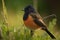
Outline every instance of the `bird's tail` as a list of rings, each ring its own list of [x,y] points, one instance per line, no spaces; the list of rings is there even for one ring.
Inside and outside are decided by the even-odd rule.
[[[50,33],[48,29],[44,29],[50,36],[52,39],[56,39],[52,33]]]

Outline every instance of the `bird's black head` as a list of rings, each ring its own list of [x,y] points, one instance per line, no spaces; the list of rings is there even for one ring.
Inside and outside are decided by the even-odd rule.
[[[24,12],[27,13],[35,12],[35,10],[32,5],[29,5],[24,8]]]
[[[29,14],[31,13],[35,13],[35,9],[31,6],[33,5],[29,5],[25,7],[23,11],[25,12],[24,15],[23,20],[26,20],[27,19]]]

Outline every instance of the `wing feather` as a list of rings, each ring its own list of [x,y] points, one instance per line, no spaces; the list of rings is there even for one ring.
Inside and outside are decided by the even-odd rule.
[[[31,13],[30,15],[32,16],[33,20],[36,24],[44,29],[46,28],[46,25],[43,21],[42,16],[41,18],[40,14],[36,13],[38,14],[34,13],[35,14]]]

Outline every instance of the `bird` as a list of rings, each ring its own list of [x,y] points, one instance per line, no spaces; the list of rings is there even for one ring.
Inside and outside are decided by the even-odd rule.
[[[29,5],[25,7],[23,11],[24,11],[23,20],[24,23],[26,27],[30,29],[31,31],[32,29],[31,33],[33,30],[36,30],[40,28],[40,29],[46,31],[44,32],[48,32],[47,33],[52,39],[56,39],[54,35],[48,30],[47,26],[44,22],[42,17],[40,15],[36,9],[33,9],[35,8],[31,5]]]

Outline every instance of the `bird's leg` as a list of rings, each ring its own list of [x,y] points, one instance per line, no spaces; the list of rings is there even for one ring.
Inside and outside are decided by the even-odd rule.
[[[42,19],[44,20],[50,17],[55,17],[56,19],[56,15],[54,14],[47,16]]]
[[[31,30],[30,33],[32,37],[34,33],[34,32]]]

